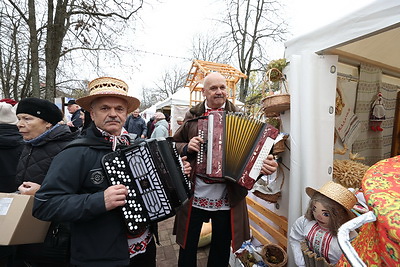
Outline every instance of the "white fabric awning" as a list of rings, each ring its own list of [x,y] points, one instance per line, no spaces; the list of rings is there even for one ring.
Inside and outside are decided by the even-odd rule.
[[[400,73],[400,1],[396,0],[377,0],[369,5],[350,14],[328,25],[308,34],[294,38],[285,43],[285,57],[289,58],[293,55],[307,51],[319,54],[332,54],[342,56],[351,59],[367,62],[381,67],[384,69]]]

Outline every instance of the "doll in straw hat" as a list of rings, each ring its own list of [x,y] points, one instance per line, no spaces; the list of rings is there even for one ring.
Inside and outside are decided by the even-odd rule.
[[[317,257],[323,257],[329,264],[336,264],[342,254],[337,239],[337,233],[340,226],[354,217],[354,215],[351,211],[357,200],[353,193],[341,185],[330,181],[317,190],[310,187],[305,188],[307,195],[311,198],[305,215],[298,218],[292,226],[289,238],[294,256],[295,262],[297,266],[306,266],[301,248],[301,242],[306,241],[308,249],[317,254]],[[354,239],[356,232],[351,234]]]

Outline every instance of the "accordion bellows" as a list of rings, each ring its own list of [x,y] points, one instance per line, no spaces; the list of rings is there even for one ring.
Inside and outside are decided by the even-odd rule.
[[[212,179],[228,180],[235,182],[248,189],[252,188],[258,177],[264,160],[270,152],[275,140],[279,133],[277,129],[268,124],[240,113],[226,113],[223,111],[211,111],[207,118],[199,119],[198,124],[199,136],[203,138],[206,142],[201,148],[198,157],[198,161],[197,174]]]

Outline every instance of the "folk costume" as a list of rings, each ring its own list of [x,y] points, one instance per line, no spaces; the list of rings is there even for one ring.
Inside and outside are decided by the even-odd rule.
[[[178,129],[173,138],[177,143],[177,147],[182,156],[188,156],[187,160],[191,163],[192,169],[190,178],[194,188],[194,197],[178,210],[175,220],[173,234],[176,234],[176,240],[182,249],[195,250],[190,253],[196,253],[197,246],[196,242],[191,242],[191,245],[196,247],[190,248],[187,247],[187,239],[189,235],[195,239],[200,233],[200,229],[196,229],[196,233],[189,232],[189,222],[194,215],[201,218],[206,218],[209,216],[215,216],[210,220],[215,223],[217,219],[225,218],[226,222],[219,222],[218,225],[223,225],[225,229],[217,229],[213,223],[213,243],[216,239],[224,239],[218,241],[229,242],[234,251],[238,250],[244,241],[250,239],[250,234],[247,207],[245,199],[248,190],[233,182],[215,183],[210,184],[196,176],[196,171],[197,153],[187,153],[187,145],[192,137],[198,136],[198,118],[207,113],[206,100],[190,109],[185,116],[185,123]],[[227,111],[237,111],[237,107],[227,100],[223,108]],[[213,255],[210,249],[209,258],[225,257],[222,255]],[[228,230],[227,234],[221,238],[217,236],[221,232],[225,232]],[[221,213],[221,217],[216,215]]]
[[[289,244],[291,245],[296,266],[307,266],[303,254],[302,242],[306,242],[307,246],[307,250],[317,254],[316,258],[322,257],[326,260],[327,264],[336,264],[342,255],[342,250],[340,249],[337,237],[337,233],[332,232],[332,221],[336,220],[341,223],[349,220],[355,216],[351,211],[352,207],[357,203],[357,199],[351,191],[339,184],[331,181],[322,186],[319,191],[307,186],[306,193],[311,199],[306,215],[297,219],[291,228],[289,238]],[[323,198],[329,199],[332,209],[335,209],[335,215],[329,212],[329,207],[325,205],[323,211],[328,213],[329,222],[328,226],[322,226],[313,215],[309,214],[314,212],[314,205],[320,201],[312,199],[318,193]],[[357,233],[353,232],[350,234],[354,237]]]

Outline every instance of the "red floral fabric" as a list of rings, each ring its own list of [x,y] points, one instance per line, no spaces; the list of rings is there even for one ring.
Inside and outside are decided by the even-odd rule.
[[[364,261],[367,266],[400,266],[400,156],[391,158],[380,161],[367,170],[362,181],[362,187],[370,210],[373,210],[377,218],[375,222],[366,224],[361,227],[359,236],[351,243],[360,257]],[[343,255],[337,266],[351,266]]]

